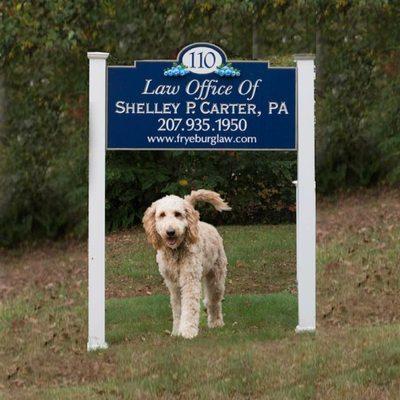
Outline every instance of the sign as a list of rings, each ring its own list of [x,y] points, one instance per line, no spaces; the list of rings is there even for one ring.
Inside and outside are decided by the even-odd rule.
[[[125,150],[188,149],[297,150],[296,211],[296,271],[298,299],[298,324],[295,332],[314,332],[316,328],[316,254],[315,249],[316,227],[315,162],[315,118],[314,87],[315,73],[314,56],[305,54],[295,56],[296,68],[271,68],[267,62],[251,61],[228,61],[225,54],[219,47],[205,43],[199,43],[186,47],[180,52],[176,61],[137,61],[134,66],[107,67],[108,52],[88,52],[89,64],[89,187],[88,220],[88,351],[108,348],[105,338],[105,187],[106,149]]]
[[[235,61],[229,62],[223,50],[214,45],[206,43],[197,43],[186,47],[179,53],[176,61],[136,61],[133,66],[108,66],[108,103],[107,148],[111,150],[122,149],[176,149],[187,150],[199,149],[296,150],[296,68],[271,68],[268,62],[254,61]]]

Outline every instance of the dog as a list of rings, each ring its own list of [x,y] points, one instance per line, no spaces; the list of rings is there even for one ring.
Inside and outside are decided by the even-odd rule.
[[[225,289],[225,281],[227,270],[227,260],[223,245],[223,240],[214,226],[199,220],[199,213],[195,208],[196,203],[200,201],[210,203],[218,212],[232,210],[217,192],[201,189],[191,193],[183,198],[173,195],[166,196],[152,203],[145,213],[143,219],[143,226],[149,242],[157,252],[156,258],[159,270],[170,293],[170,299],[173,317],[172,335],[190,339],[197,336],[199,327],[201,290],[204,282],[204,304],[206,308],[208,328],[223,327],[222,302]]]

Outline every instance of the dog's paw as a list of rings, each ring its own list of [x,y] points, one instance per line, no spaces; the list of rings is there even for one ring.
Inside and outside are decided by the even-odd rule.
[[[183,338],[187,339],[191,339],[197,336],[198,334],[198,328],[189,326],[188,327],[184,327],[180,329],[180,334]]]
[[[214,328],[223,327],[224,325],[224,323],[222,319],[216,319],[218,320],[208,321],[208,327],[210,328]]]
[[[178,329],[173,329],[171,333],[171,336],[179,336],[180,334]]]

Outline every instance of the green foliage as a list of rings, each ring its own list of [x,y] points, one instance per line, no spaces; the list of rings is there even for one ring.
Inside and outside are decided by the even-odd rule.
[[[106,48],[104,41],[97,39],[100,32],[106,28],[110,18],[106,5],[95,6],[85,1],[57,1],[53,2],[42,2],[40,6],[30,2],[5,2],[2,12],[0,52],[2,77],[5,88],[4,119],[0,135],[0,243],[10,244],[22,239],[37,237],[53,237],[73,231],[78,234],[85,232],[86,199],[87,93],[86,55],[82,48],[89,48],[94,41]]]
[[[398,101],[399,73],[399,29],[400,6],[398,2],[376,1],[293,1],[281,0],[255,1],[211,0],[196,2],[192,1],[146,0],[112,2],[105,0],[95,2],[58,0],[51,2],[3,2],[0,14],[0,74],[5,91],[0,136],[0,244],[11,244],[23,239],[55,237],[69,233],[80,235],[86,231],[87,177],[87,50],[110,51],[110,64],[125,64],[141,58],[173,59],[184,45],[197,41],[210,41],[224,48],[231,58],[260,58],[286,63],[292,53],[317,52],[317,169],[319,190],[326,193],[347,185],[370,185],[380,179],[398,182],[400,178],[397,156],[400,150]],[[190,189],[205,187],[218,190],[233,204],[235,211],[230,214],[229,223],[276,222],[293,220],[294,192],[290,182],[295,176],[295,155],[256,153],[114,153],[107,155],[107,220],[109,229],[128,227],[139,222],[144,208],[157,197],[165,193],[186,194]]]
[[[373,74],[379,88],[376,93],[373,103],[364,119],[365,125],[368,129],[369,134],[375,142],[380,156],[379,162],[380,170],[380,174],[386,178],[390,184],[400,183],[400,99],[399,95],[400,91],[400,50],[394,49],[381,55],[381,59],[374,69]],[[397,35],[397,43],[400,43],[400,35]]]
[[[140,220],[146,207],[153,201],[166,194],[186,195],[193,189],[206,188],[219,191],[229,202],[234,211],[223,216],[224,223],[238,223],[242,224],[266,222],[273,223],[293,220],[295,208],[295,192],[291,182],[296,176],[295,154],[267,154],[263,152],[191,152],[176,151],[172,152],[111,152],[108,156],[107,167],[107,226],[113,230],[128,227]],[[223,218],[211,207],[199,206],[205,219],[218,223]]]
[[[400,180],[399,166],[396,157],[400,150],[399,130],[400,120],[399,108],[400,102],[398,94],[400,66],[398,61],[400,54],[400,33],[398,27],[400,12],[400,3],[390,4],[386,1],[364,2],[354,2],[342,1],[340,6],[326,7],[320,15],[317,27],[317,63],[318,67],[317,96],[317,154],[318,184],[319,190],[325,193],[329,193],[339,188],[354,186],[368,186],[380,180],[390,179],[393,183]]]

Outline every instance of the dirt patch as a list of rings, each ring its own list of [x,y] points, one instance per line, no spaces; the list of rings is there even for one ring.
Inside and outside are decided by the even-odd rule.
[[[47,290],[53,287],[59,286],[73,282],[79,285],[86,280],[87,268],[87,248],[85,243],[80,243],[76,241],[66,241],[62,242],[52,242],[29,248],[21,248],[17,250],[9,251],[1,250],[0,255],[0,301],[8,298],[12,298],[19,294],[27,288],[34,288],[38,290]]]
[[[121,276],[116,279],[115,278],[110,282],[106,282],[106,298],[128,298],[136,296],[149,296],[159,294],[168,294],[168,289],[163,285],[161,276],[157,283],[151,284],[145,284],[139,283],[133,278],[126,276]]]
[[[372,228],[387,227],[388,231],[400,223],[400,190],[390,189],[384,188],[365,189],[350,193],[340,193],[334,198],[319,198],[317,204],[317,239],[319,243],[336,238],[344,234],[355,233],[362,233]]]
[[[400,320],[400,281],[398,277],[398,266],[400,262],[400,190],[374,189],[346,196],[341,195],[335,200],[326,200],[321,202],[318,214],[318,240],[320,259],[318,273],[318,321],[321,326],[338,326],[368,324],[395,323]]]

